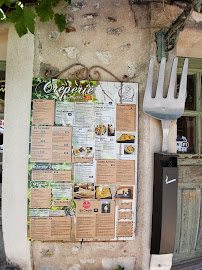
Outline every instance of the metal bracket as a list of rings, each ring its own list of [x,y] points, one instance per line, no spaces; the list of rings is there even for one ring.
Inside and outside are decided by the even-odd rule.
[[[45,78],[50,78],[52,79],[57,78],[62,74],[70,70],[70,69],[74,69],[75,67],[79,67],[81,68],[73,72],[73,79],[80,80],[91,80],[100,81],[101,77],[101,75],[100,71],[98,71],[99,69],[107,73],[113,77],[116,81],[121,82],[127,82],[129,81],[129,77],[127,75],[123,75],[123,76],[122,80],[121,80],[111,72],[108,70],[100,66],[96,65],[89,68],[88,68],[84,65],[79,63],[75,63],[67,67],[61,71],[56,74],[53,75],[51,71],[50,70],[46,70],[44,76],[45,74]]]
[[[191,5],[187,5],[183,12],[181,13],[177,19],[173,22],[168,30],[162,29],[159,31],[155,33],[157,48],[157,57],[159,64],[161,61],[162,57],[164,57],[168,58],[168,55],[169,51],[173,50],[178,42],[179,38],[180,30],[181,32],[184,28],[186,23],[189,19],[191,15],[193,9]]]

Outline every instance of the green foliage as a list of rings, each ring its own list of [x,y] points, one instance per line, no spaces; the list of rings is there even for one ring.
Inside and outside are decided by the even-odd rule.
[[[20,37],[24,35],[28,32],[28,30],[33,34],[34,34],[35,22],[34,20],[36,15],[35,14],[30,8],[25,7],[23,8],[16,4],[15,6],[15,10],[13,10],[13,11],[10,18],[9,17],[9,21],[13,22],[15,26],[17,32]]]
[[[65,2],[68,2],[69,6],[71,4],[71,0],[65,0]]]
[[[60,14],[56,13],[55,15],[55,19],[54,19],[56,24],[58,27],[58,28],[60,31],[61,33],[66,27],[66,23],[65,16],[62,14]]]
[[[3,11],[2,13],[0,9],[0,20],[2,20],[4,16]]]
[[[13,0],[0,0],[0,22],[8,21],[13,23],[18,34],[21,37],[29,31],[34,35],[35,27],[35,19],[37,15],[41,22],[46,22],[54,19],[55,23],[58,27],[59,31],[62,32],[66,27],[66,23],[65,16],[62,14],[54,13],[54,7],[62,0],[38,0],[30,7],[28,7],[29,3]],[[64,0],[70,4],[71,4],[71,0]]]
[[[14,1],[6,0],[0,0],[0,6],[4,5],[3,4],[9,7],[10,7],[11,3],[12,2]]]
[[[114,270],[124,270],[124,267],[121,267],[119,264],[119,267]]]
[[[52,7],[52,1],[50,0],[41,0],[38,5],[35,9],[38,16],[39,16],[40,20],[40,21],[45,22],[53,19],[54,15],[54,13]]]

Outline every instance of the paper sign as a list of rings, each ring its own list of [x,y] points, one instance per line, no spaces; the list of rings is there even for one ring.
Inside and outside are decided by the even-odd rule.
[[[82,126],[75,126],[73,127],[72,140],[72,148],[73,146],[72,155],[72,162],[75,163],[75,162],[80,163],[93,163],[94,149],[94,128],[91,126],[84,127]]]
[[[116,107],[116,130],[119,131],[123,131],[132,132],[136,131],[135,124],[136,109],[136,105],[134,104],[117,104]]]
[[[123,185],[134,185],[135,173],[135,161],[131,160],[116,160],[116,184]]]
[[[70,127],[53,127],[52,138],[52,163],[65,163],[71,162],[71,144],[72,132],[72,128]]]
[[[132,202],[119,202],[118,205],[119,205],[119,209],[132,209]]]
[[[53,203],[54,207],[61,207],[66,206],[70,207],[71,205],[71,200],[54,200]]]
[[[74,182],[77,183],[94,183],[95,175],[95,168],[94,164],[84,163],[76,163],[74,166]]]
[[[56,103],[55,116],[55,124],[69,125],[73,125],[74,121],[74,103],[72,102],[61,102],[57,101]]]
[[[53,100],[33,99],[33,125],[37,124],[40,125],[53,125],[54,123],[54,119],[55,101]]]
[[[38,126],[32,126],[31,131],[31,162],[51,162],[52,158],[52,127]]]
[[[31,133],[31,162],[39,162],[66,163],[71,162],[71,146],[72,128],[70,127],[52,127],[36,126],[32,126]]]
[[[71,217],[35,217],[37,218],[31,217],[30,220],[30,236],[32,240],[61,240],[63,241],[70,240],[71,226]]]
[[[72,185],[67,183],[55,183],[52,189],[52,195],[54,199],[68,199],[68,200],[72,199]]]
[[[114,224],[115,206],[115,202],[113,201],[102,201],[104,202],[96,201],[78,201],[76,204],[76,238],[85,239],[113,239],[114,237]]]
[[[134,161],[114,160],[115,161],[108,160],[97,160],[96,165],[96,184],[113,185],[115,184],[120,185],[134,185],[135,164],[135,162]]]
[[[71,171],[53,170],[32,170],[32,181],[64,181],[71,182]]]
[[[31,188],[30,191],[30,207],[33,208],[51,208],[51,188]]]
[[[132,237],[133,233],[132,230],[133,226],[133,222],[131,221],[119,221],[121,222],[117,222],[117,229],[116,236],[119,237]]]
[[[118,214],[118,219],[131,219],[132,217],[132,212],[130,211],[119,211]]]
[[[107,185],[112,184],[116,184],[116,161],[106,160],[97,160],[96,165],[96,184],[101,184],[99,185],[105,184]]]

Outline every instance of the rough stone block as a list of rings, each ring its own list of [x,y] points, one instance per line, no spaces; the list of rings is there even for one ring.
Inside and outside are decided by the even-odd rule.
[[[116,28],[107,28],[107,34],[112,35],[119,35],[123,32],[124,28],[125,27],[120,27]]]
[[[107,17],[108,21],[111,22],[116,22],[118,20],[114,17],[109,17],[111,16]]]
[[[136,64],[133,62],[128,62],[128,72],[129,78],[134,78],[136,71]]]
[[[78,264],[74,264],[74,265],[67,269],[68,270],[81,270],[81,266]]]
[[[87,13],[89,14],[85,14],[82,16],[86,19],[93,19],[97,17],[99,15],[96,13]]]
[[[60,32],[58,31],[53,31],[49,34],[49,38],[50,40],[54,40],[58,39],[59,35],[60,37]]]
[[[98,2],[94,2],[92,5],[94,8],[99,9],[100,7],[100,3]]]
[[[65,47],[67,48],[63,48],[63,52],[64,50],[67,54],[67,56],[71,59],[75,59],[79,53],[80,51],[75,47]]]
[[[83,24],[82,29],[84,32],[91,31],[95,31],[96,29],[96,25],[94,24],[90,24],[88,25],[84,25]]]
[[[103,63],[106,64],[110,64],[110,61],[112,57],[111,53],[108,51],[96,51],[96,55],[99,60]]]
[[[131,47],[131,44],[129,43],[122,45],[118,48],[122,51],[129,51]]]
[[[72,16],[69,14],[67,14],[65,18],[66,19],[66,23],[72,23],[74,20],[73,16]]]
[[[83,3],[81,2],[77,2],[75,3],[74,3],[70,5],[69,6],[70,9],[74,11],[77,11],[82,9],[87,6]]]

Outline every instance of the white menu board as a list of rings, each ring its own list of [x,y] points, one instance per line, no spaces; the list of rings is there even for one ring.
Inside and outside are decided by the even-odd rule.
[[[33,84],[30,127],[30,151],[28,173],[28,240],[57,241],[89,241],[93,240],[101,241],[132,240],[135,236],[137,192],[137,162],[138,130],[138,83],[131,83],[65,80],[61,79],[38,79],[33,79]]]

